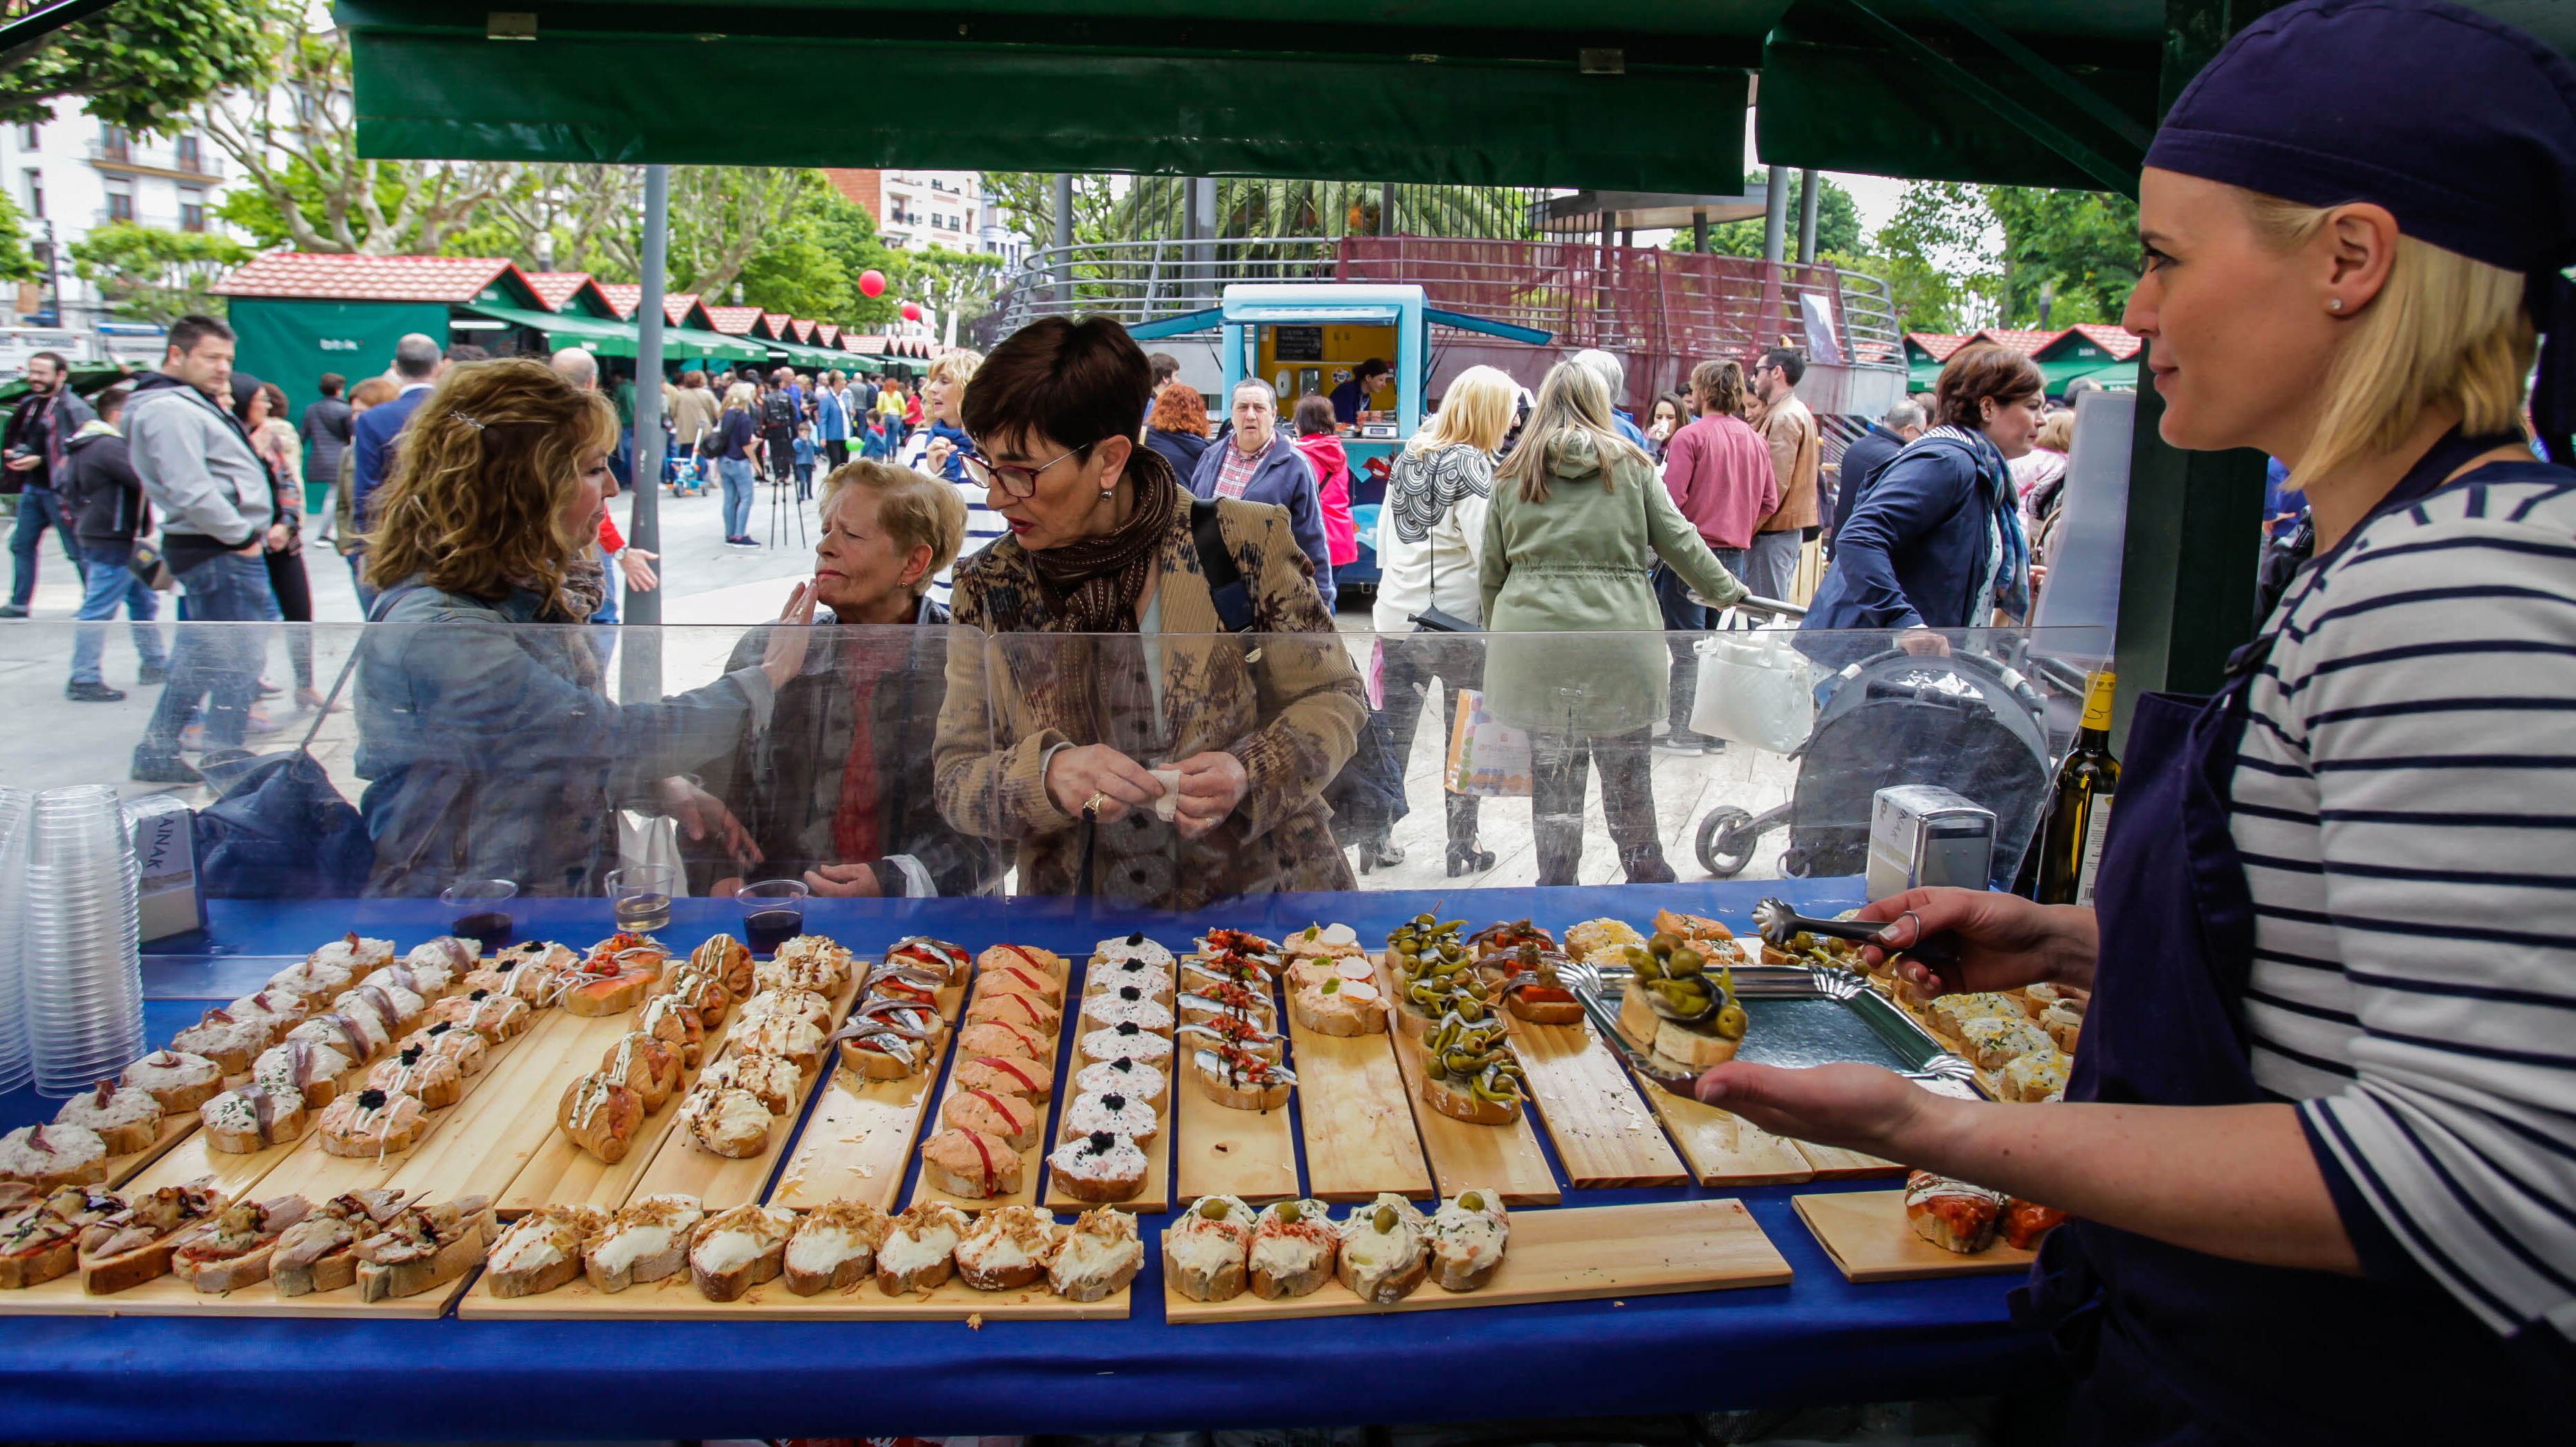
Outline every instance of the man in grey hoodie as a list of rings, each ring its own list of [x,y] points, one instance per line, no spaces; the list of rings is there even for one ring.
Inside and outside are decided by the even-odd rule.
[[[227,406],[235,345],[233,332],[221,321],[191,314],[171,326],[161,370],[137,380],[124,420],[131,463],[164,522],[163,555],[184,589],[180,617],[184,622],[276,622],[281,616],[261,554],[264,547],[285,542],[274,515],[274,487],[267,468]],[[268,636],[264,629],[193,629],[182,626],[167,686],[135,752],[131,777],[142,782],[195,783],[203,776],[179,757],[180,732],[203,701],[207,766],[246,758],[241,749]]]

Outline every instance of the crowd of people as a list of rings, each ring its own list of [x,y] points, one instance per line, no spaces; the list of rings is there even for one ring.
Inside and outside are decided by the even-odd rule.
[[[2067,416],[2045,414],[2037,368],[2000,348],[1963,350],[1930,402],[1902,401],[1847,450],[1833,496],[1797,350],[1702,363],[1636,421],[1619,357],[1579,351],[1528,388],[1489,365],[1462,370],[1393,460],[1373,544],[1375,651],[1364,688],[1345,648],[1205,645],[1196,635],[1332,633],[1340,572],[1362,555],[1345,429],[1388,368],[1286,403],[1258,378],[1236,384],[1217,418],[1177,363],[1105,323],[1024,328],[991,357],[952,349],[921,378],[686,370],[664,386],[665,487],[684,496],[721,488],[725,542],[745,548],[758,483],[821,502],[816,582],[801,604],[823,622],[929,625],[881,657],[861,642],[819,644],[820,690],[749,640],[722,683],[662,706],[590,709],[572,750],[535,743],[549,713],[599,689],[615,634],[491,655],[425,640],[356,670],[362,767],[382,889],[424,889],[476,858],[535,889],[580,888],[597,862],[608,805],[639,801],[686,820],[709,886],[785,869],[825,893],[990,890],[1016,861],[1022,890],[1093,888],[1165,901],[1248,887],[1310,887],[1400,864],[1407,768],[1435,682],[1453,735],[1463,691],[1533,741],[1531,822],[1543,884],[1577,878],[1592,770],[1622,871],[1633,881],[1672,879],[1655,818],[1651,754],[1723,750],[1692,728],[1696,636],[1737,599],[1789,597],[1803,543],[1822,535],[1832,553],[1810,628],[1947,631],[2026,614],[2064,477]],[[405,336],[380,377],[326,376],[299,418],[278,386],[235,371],[226,325],[194,316],[173,327],[163,367],[83,400],[57,358],[39,357],[8,427],[6,465],[20,480],[18,598],[28,597],[46,527],[84,570],[83,621],[127,614],[144,684],[166,684],[131,763],[137,781],[224,784],[288,686],[299,711],[340,707],[314,674],[310,634],[289,629],[291,685],[270,685],[260,631],[191,631],[165,651],[154,582],[176,585],[186,619],[308,622],[307,523],[346,560],[368,618],[387,622],[615,624],[622,593],[659,587],[656,555],[626,543],[604,505],[633,480],[634,383],[583,350],[509,360]],[[484,747],[494,776],[547,774],[525,821],[485,827],[439,814],[474,807]],[[1445,866],[1452,877],[1493,868],[1476,797],[1443,789]],[[109,702],[103,625],[79,632],[67,696]],[[1070,649],[949,647],[951,619],[985,634],[1080,633]],[[1047,844],[1089,807],[1086,848]]]

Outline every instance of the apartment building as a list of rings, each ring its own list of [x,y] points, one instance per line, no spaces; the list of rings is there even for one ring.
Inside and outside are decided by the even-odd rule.
[[[887,245],[900,249],[917,249],[935,245],[958,251],[997,255],[1015,266],[1026,248],[1026,241],[1011,231],[999,211],[984,195],[980,171],[888,170],[839,168],[825,171],[842,195],[871,212]]]
[[[81,113],[77,101],[57,102],[50,121],[0,126],[0,183],[21,215],[44,277],[1,292],[15,323],[92,334],[109,318],[95,288],[76,277],[68,248],[97,227],[121,220],[167,230],[202,231],[223,225],[213,215],[226,186],[225,162],[211,142],[193,132],[164,137],[136,136]]]

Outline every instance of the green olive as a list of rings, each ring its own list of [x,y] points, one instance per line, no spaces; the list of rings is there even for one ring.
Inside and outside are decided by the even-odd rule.
[[[1650,952],[1638,946],[1631,945],[1622,947],[1623,956],[1632,968],[1643,970],[1654,964],[1655,958]]]
[[[1714,1030],[1721,1037],[1732,1040],[1742,1040],[1749,1026],[1748,1016],[1740,1006],[1729,1004],[1718,1011],[1714,1019]]]
[[[1685,948],[1675,952],[1667,962],[1668,971],[1672,976],[1680,978],[1696,977],[1703,973],[1705,966],[1704,958],[1695,950]]]
[[[1813,949],[1816,942],[1813,935],[1803,930],[1793,935],[1788,947],[1793,952],[1801,952]]]
[[[1463,1209],[1474,1212],[1483,1212],[1486,1208],[1481,1192],[1469,1191],[1458,1196],[1456,1203]]]
[[[1280,1203],[1275,1209],[1275,1219],[1282,1224],[1298,1224],[1302,1219],[1302,1211],[1298,1203],[1292,1200]]]
[[[1413,924],[1421,928],[1429,929],[1437,923],[1435,916],[1426,912],[1414,917]]]
[[[1396,1229],[1399,1219],[1396,1209],[1391,1205],[1380,1205],[1373,1215],[1373,1226],[1380,1234],[1391,1233]]]
[[[1464,1051],[1452,1051],[1442,1056],[1442,1067],[1451,1075],[1463,1075],[1475,1068],[1477,1057]]]
[[[1454,1008],[1461,1018],[1471,1022],[1481,1021],[1485,1016],[1486,1007],[1481,1001],[1471,998],[1462,998],[1455,1001]]]
[[[1648,940],[1646,948],[1652,953],[1659,956],[1668,955],[1681,947],[1683,941],[1673,933],[1659,931]]]
[[[1228,1204],[1220,1199],[1211,1198],[1200,1203],[1196,1213],[1203,1218],[1213,1221],[1220,1221],[1226,1218],[1229,1210]]]

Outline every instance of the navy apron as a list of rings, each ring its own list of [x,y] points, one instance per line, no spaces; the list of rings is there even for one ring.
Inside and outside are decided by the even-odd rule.
[[[2527,1415],[2533,1388],[2509,1362],[2503,1341],[2429,1280],[2394,1283],[2228,1260],[2089,1222],[2072,1220],[2049,1235],[2028,1286],[2014,1292],[2016,1316],[2044,1327],[2081,1378],[2065,1441],[2090,1447],[2213,1447],[2230,1444],[2520,1443],[2546,1440]],[[2247,687],[2269,656],[2270,634],[2231,657],[2223,690],[2207,698],[2154,692],[2137,700],[2119,793],[2094,892],[2102,951],[2067,1100],[2209,1107],[2276,1100],[2254,1080],[2242,1007],[2255,939],[2247,876],[2229,831],[2229,793],[2247,713]],[[2462,439],[2455,430],[2421,460],[2378,509],[2411,505],[2499,439]]]

